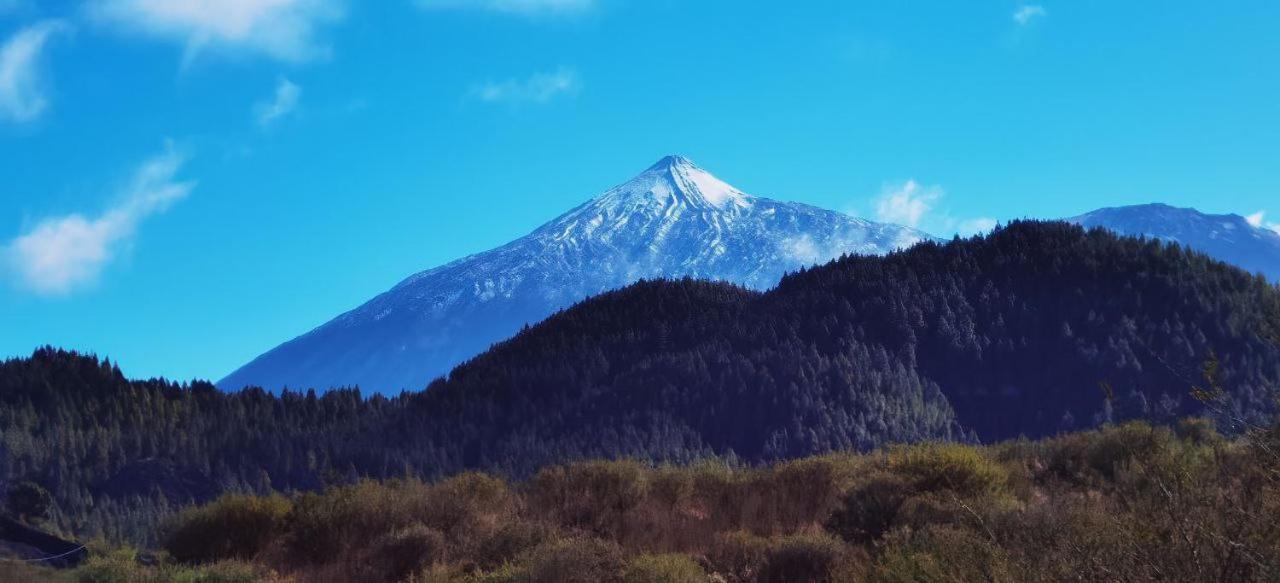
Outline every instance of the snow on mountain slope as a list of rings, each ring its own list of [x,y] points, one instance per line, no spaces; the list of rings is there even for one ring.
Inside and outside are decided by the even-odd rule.
[[[720,180],[681,156],[668,156],[629,181],[606,192],[509,244],[413,275],[367,303],[260,356],[218,383],[224,390],[253,385],[271,389],[352,386],[383,392],[422,388],[434,378],[520,329],[584,298],[646,278],[687,276],[728,281],[756,289],[772,288],[784,273],[848,253],[881,254],[931,238],[923,232],[904,227],[877,223],[802,204],[776,201],[748,195]]]
[[[1066,220],[1088,227],[1102,227],[1127,235],[1140,235],[1178,243],[1253,272],[1261,273],[1274,281],[1280,281],[1280,234],[1270,229],[1250,224],[1247,219],[1238,215],[1210,215],[1188,208],[1179,208],[1157,203],[1151,204],[1101,209]]]

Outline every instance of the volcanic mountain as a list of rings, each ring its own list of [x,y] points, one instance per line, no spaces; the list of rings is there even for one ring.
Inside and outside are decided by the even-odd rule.
[[[736,189],[681,156],[668,156],[632,178],[506,245],[415,274],[361,306],[256,358],[218,383],[224,390],[256,385],[267,389],[354,386],[380,392],[421,388],[456,365],[521,329],[585,298],[644,279],[689,277],[730,282],[754,289],[770,289],[785,273],[846,254],[880,255],[932,238],[908,227],[876,223],[808,205],[753,196]]]
[[[1280,281],[1280,233],[1235,214],[1215,215],[1188,208],[1182,208],[1158,203],[1100,209],[1068,220],[1086,227],[1103,227],[1121,234],[1147,237],[1180,244],[1255,273],[1262,273],[1273,281]]]

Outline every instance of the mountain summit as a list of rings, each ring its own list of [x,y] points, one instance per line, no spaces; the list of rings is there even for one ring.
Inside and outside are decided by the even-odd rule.
[[[691,277],[727,281],[758,290],[774,286],[784,273],[850,253],[881,254],[931,238],[924,233],[905,227],[876,223],[803,204],[777,201],[745,194],[681,156],[667,156],[630,180],[607,191],[509,244],[413,275],[367,303],[257,358],[218,383],[225,390],[253,385],[270,389],[356,386],[380,392],[419,389],[454,366],[530,324],[587,297],[643,279]]]

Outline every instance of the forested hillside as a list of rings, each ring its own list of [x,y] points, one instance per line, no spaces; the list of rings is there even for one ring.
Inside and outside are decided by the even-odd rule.
[[[491,349],[418,394],[363,398],[354,390],[276,396],[256,389],[226,394],[205,383],[178,385],[160,380],[129,382],[113,365],[51,348],[0,365],[0,481],[33,480],[54,492],[57,505],[52,521],[65,531],[147,540],[157,517],[220,492],[314,489],[363,477],[443,476],[474,467],[522,477],[542,466],[583,457],[659,459],[682,462],[714,455],[754,462],[923,440],[990,441],[1025,434],[1032,437],[1136,417],[1162,421],[1205,411],[1190,390],[1225,391],[1211,413],[1260,423],[1270,415],[1280,373],[1280,352],[1270,339],[1280,293],[1263,280],[1179,247],[1056,223],[1024,222],[1002,228],[989,237],[920,246],[884,258],[849,257],[787,277],[777,289],[761,294],[728,285],[687,280],[645,282],[583,302]],[[1204,379],[1205,362],[1215,362],[1209,382]]]

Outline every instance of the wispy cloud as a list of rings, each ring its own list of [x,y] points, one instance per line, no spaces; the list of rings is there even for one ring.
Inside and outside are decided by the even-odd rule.
[[[599,3],[595,0],[418,0],[419,5],[427,9],[465,9],[482,10],[495,12],[530,15],[549,14],[564,14],[585,12],[593,8]]]
[[[36,120],[46,111],[48,104],[40,67],[41,58],[49,39],[56,33],[68,29],[67,24],[57,20],[48,20],[23,28],[0,46],[0,120],[22,123]]]
[[[1278,233],[1280,233],[1280,223],[1267,222],[1265,219],[1266,215],[1265,211],[1258,211],[1245,217],[1247,222],[1254,227],[1269,229]]]
[[[148,160],[137,169],[115,205],[95,217],[74,214],[46,219],[9,243],[3,250],[7,266],[24,286],[37,293],[45,295],[64,295],[96,281],[102,271],[118,253],[121,246],[129,242],[143,219],[166,210],[175,202],[187,196],[195,186],[195,182],[180,182],[175,178],[186,159],[171,146],[167,146],[164,152]]]
[[[524,79],[510,79],[499,82],[489,82],[473,87],[470,94],[477,99],[488,103],[535,104],[546,103],[557,97],[575,94],[581,89],[581,82],[575,71],[565,68],[561,68],[554,72],[538,73]]]
[[[255,116],[259,125],[264,127],[270,125],[281,118],[293,112],[297,106],[301,92],[300,87],[287,79],[283,78],[277,84],[273,98],[258,103],[254,108]]]
[[[1037,20],[1047,16],[1047,12],[1043,6],[1039,5],[1022,5],[1013,14],[1013,20],[1020,26],[1026,26]]]
[[[876,212],[879,220],[913,227],[917,227],[926,215],[943,195],[942,189],[937,186],[922,186],[914,180],[909,180],[901,184],[885,186],[876,201]]]
[[[95,19],[124,29],[182,43],[185,51],[184,62],[188,63],[206,51],[237,51],[260,54],[283,61],[305,61],[327,53],[327,48],[316,39],[317,32],[323,25],[340,20],[343,15],[341,0],[91,0],[88,11]]]
[[[945,211],[938,211],[937,206],[946,193],[941,186],[933,185],[925,186],[912,179],[901,183],[885,185],[875,200],[875,212],[878,220],[921,229],[940,236],[955,234],[966,236],[989,232],[998,225],[998,221],[992,218],[983,217],[971,218],[958,218]]]

